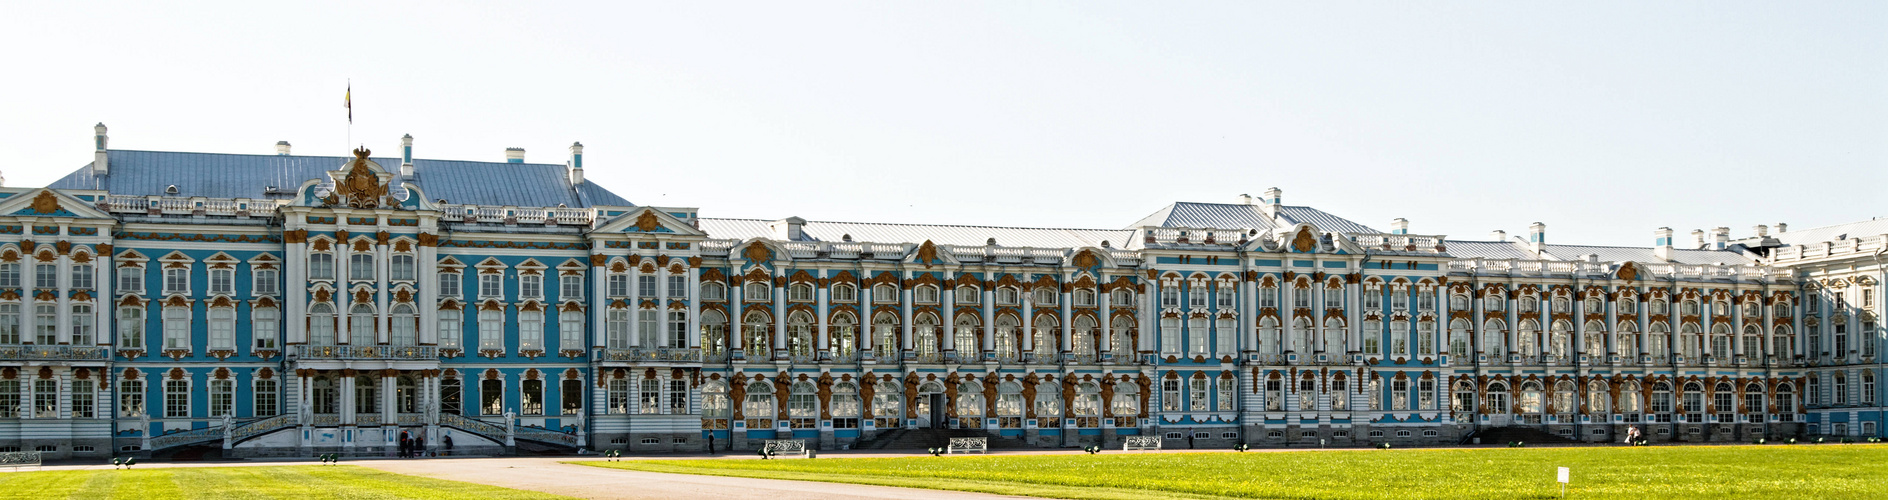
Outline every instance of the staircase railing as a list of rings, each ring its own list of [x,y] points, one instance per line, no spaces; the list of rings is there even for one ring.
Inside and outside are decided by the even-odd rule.
[[[284,428],[296,425],[296,418],[292,415],[278,415],[278,416],[255,420],[236,425],[231,433],[231,442],[239,442],[263,434]]]
[[[465,431],[491,438],[502,443],[506,433],[503,426],[454,414],[443,413],[439,415],[439,424],[461,429]]]
[[[533,427],[516,427],[515,432],[515,438],[563,445],[573,447],[577,446],[577,435],[573,432],[564,432],[559,430]]]

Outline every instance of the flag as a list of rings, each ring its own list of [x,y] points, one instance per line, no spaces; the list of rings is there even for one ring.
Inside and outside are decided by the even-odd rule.
[[[344,97],[344,106],[347,110],[348,120],[351,125],[352,120],[351,99],[351,81],[347,87]]]

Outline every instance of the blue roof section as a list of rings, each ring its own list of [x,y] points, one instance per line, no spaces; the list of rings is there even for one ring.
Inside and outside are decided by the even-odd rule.
[[[1146,226],[1230,229],[1248,229],[1271,230],[1279,226],[1259,205],[1191,202],[1175,202],[1129,226],[1133,229]],[[1292,224],[1309,223],[1320,231],[1346,233],[1381,233],[1372,228],[1308,206],[1281,206],[1280,211],[1286,221]]]
[[[121,195],[164,195],[168,186],[177,185],[177,196],[263,199],[268,186],[291,192],[309,179],[327,180],[327,171],[340,169],[352,157],[261,155],[111,150],[109,176],[94,176],[91,163],[51,184],[50,188],[102,190]],[[433,202],[443,198],[452,204],[545,207],[635,206],[629,201],[589,181],[572,189],[565,165],[414,159],[415,175],[413,181]],[[371,160],[396,173],[401,162],[398,158],[376,157]]]

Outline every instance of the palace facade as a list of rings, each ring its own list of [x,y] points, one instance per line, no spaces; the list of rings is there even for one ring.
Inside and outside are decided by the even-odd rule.
[[[563,164],[530,163],[514,148],[503,163],[415,159],[411,136],[393,157],[321,156],[217,154],[113,150],[98,125],[94,161],[45,188],[0,188],[0,451],[40,450],[52,457],[94,457],[218,447],[233,456],[390,453],[402,432],[463,454],[582,448],[640,452],[754,449],[765,439],[800,438],[821,449],[883,445],[902,436],[979,435],[1016,447],[1118,446],[1126,435],[1159,435],[1172,447],[1452,444],[1496,428],[1521,428],[1579,441],[1616,441],[1632,425],[1656,441],[1743,441],[1761,437],[1882,436],[1881,286],[1888,220],[1800,230],[1778,224],[1734,240],[1724,227],[1684,240],[1662,227],[1649,248],[1550,244],[1540,223],[1523,235],[1468,240],[1413,234],[1403,218],[1381,230],[1310,207],[1284,204],[1279,189],[1225,203],[1172,203],[1122,229],[1066,229],[702,218],[696,208],[639,206],[586,179],[580,143]]]

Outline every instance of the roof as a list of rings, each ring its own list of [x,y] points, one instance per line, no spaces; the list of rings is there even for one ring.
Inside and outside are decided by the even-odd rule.
[[[1785,246],[1791,246],[1849,238],[1888,234],[1888,218],[1876,218],[1866,221],[1853,222],[1806,229],[1797,229],[1784,232],[1770,232],[1768,237]],[[1734,243],[1743,243],[1749,246],[1759,246],[1757,238],[1752,237],[1734,241]]]
[[[1595,254],[1601,262],[1616,262],[1627,261],[1653,263],[1663,263],[1669,261],[1657,257],[1651,247],[1626,247],[1571,245],[1558,245],[1550,244],[1545,247],[1546,253],[1557,260],[1581,260],[1584,255]],[[1671,262],[1694,265],[1713,264],[1754,264],[1753,260],[1739,252],[1729,250],[1685,249],[1674,248],[1671,252]]]
[[[268,186],[291,192],[309,179],[327,180],[327,171],[339,169],[353,157],[231,154],[121,150],[109,151],[110,175],[95,176],[92,163],[50,184],[50,188],[100,190],[121,195],[164,195],[168,186],[177,185],[177,196],[199,196],[211,198],[265,198]],[[414,183],[432,200],[444,199],[453,204],[547,207],[635,206],[629,201],[590,181],[572,188],[565,165],[414,159]],[[370,159],[391,170],[401,164],[398,158],[377,157]]]
[[[1132,224],[1128,228],[1136,228],[1148,226],[1230,229],[1250,229],[1271,230],[1280,226],[1272,217],[1266,214],[1261,205],[1188,202],[1175,202]],[[1287,224],[1307,223],[1324,232],[1351,233],[1381,233],[1376,230],[1350,220],[1307,206],[1281,206],[1280,214]]]
[[[849,235],[853,241],[881,243],[921,243],[928,240],[936,244],[970,246],[983,246],[993,237],[998,245],[1012,247],[1065,248],[1100,245],[1104,241],[1114,248],[1126,248],[1136,232],[1132,230],[1036,228],[948,225],[807,221],[802,228],[802,241],[840,242]],[[733,219],[701,218],[698,227],[713,238],[736,239],[773,238],[772,221],[759,219]]]
[[[1538,259],[1531,250],[1513,241],[1444,240],[1444,244],[1449,255],[1458,258],[1514,259],[1529,260],[1534,260]]]

